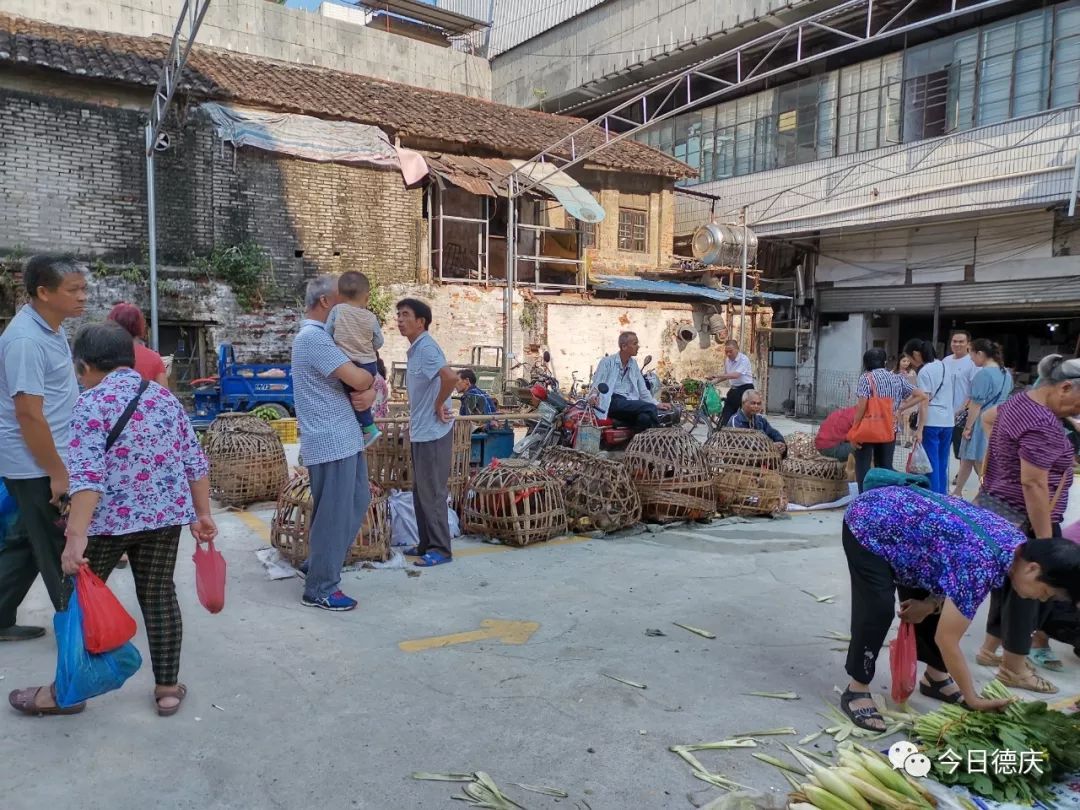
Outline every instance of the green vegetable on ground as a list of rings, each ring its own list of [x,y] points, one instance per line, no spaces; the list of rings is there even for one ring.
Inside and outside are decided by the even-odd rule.
[[[1016,696],[995,679],[984,689],[983,696],[993,699],[1011,699],[1015,701],[999,713],[970,711],[951,704],[920,717],[914,723],[915,736],[923,743],[923,753],[931,760],[934,778],[945,785],[960,785],[979,795],[996,801],[1029,804],[1039,801],[1054,806],[1050,786],[1065,775],[1080,769],[1080,718],[1049,709],[1043,701],[1016,701]]]

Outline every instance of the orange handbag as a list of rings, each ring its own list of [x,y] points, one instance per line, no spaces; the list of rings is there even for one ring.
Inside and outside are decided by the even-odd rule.
[[[866,408],[861,420],[852,427],[848,434],[848,440],[854,443],[863,444],[889,443],[895,441],[895,426],[894,403],[891,397],[881,397],[877,395],[876,385],[872,374],[868,374],[871,395],[868,399]]]

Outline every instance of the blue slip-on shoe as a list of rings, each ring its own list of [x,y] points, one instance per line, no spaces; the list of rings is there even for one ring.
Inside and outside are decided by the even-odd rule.
[[[353,610],[357,607],[357,601],[347,596],[339,590],[326,597],[319,599],[312,599],[305,594],[302,598],[301,603],[305,606],[314,607],[329,611],[341,612]]]
[[[436,551],[429,551],[413,563],[418,567],[432,567],[452,562],[453,558]]]

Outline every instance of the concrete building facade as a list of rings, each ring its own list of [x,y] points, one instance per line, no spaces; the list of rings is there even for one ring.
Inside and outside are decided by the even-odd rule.
[[[716,101],[692,108],[636,136],[699,170],[683,186],[714,198],[677,198],[676,237],[713,218],[731,223],[745,207],[752,229],[785,258],[765,271],[798,302],[778,317],[772,345],[784,380],[773,385],[770,407],[818,413],[851,402],[863,351],[878,344],[894,359],[910,337],[933,339],[944,351],[951,329],[962,329],[1003,343],[1007,362],[1021,383],[1029,381],[1038,358],[1056,350],[1075,354],[1080,336],[1080,260],[1075,249],[1079,222],[1070,212],[1080,151],[1080,2],[909,3],[875,2],[874,26],[894,15],[911,30],[813,62],[795,65],[764,80],[740,82]],[[841,5],[834,3],[735,3],[708,19],[688,47],[615,70],[580,56],[554,74],[546,108],[601,114],[629,95],[647,90],[649,76],[666,75],[747,41],[756,32]],[[493,60],[495,94],[525,102],[518,69],[546,47],[586,55],[598,42],[622,41],[633,50],[649,43],[633,39],[675,20],[662,13],[634,19],[634,11],[648,4],[615,0],[530,40]],[[622,26],[599,33],[601,11]],[[830,24],[842,29],[854,22],[838,10]],[[946,22],[917,24],[957,8]]]
[[[367,17],[353,9],[328,5],[314,13],[260,0],[213,0],[197,36],[200,44],[265,58],[359,74],[405,84],[482,98],[491,98],[490,69],[487,60],[459,50],[418,41],[364,25]],[[5,0],[0,11],[59,25],[145,37],[173,35],[182,3],[172,0]]]

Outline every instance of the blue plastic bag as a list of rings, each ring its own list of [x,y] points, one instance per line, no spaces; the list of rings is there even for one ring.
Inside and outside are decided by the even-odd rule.
[[[57,665],[55,679],[56,701],[59,706],[65,708],[117,689],[141,667],[142,657],[131,641],[110,652],[96,655],[88,653],[83,640],[82,617],[78,599],[73,591],[65,610],[57,612],[54,617],[54,629],[58,651]]]
[[[18,512],[17,503],[15,499],[8,491],[5,485],[0,480],[0,550],[4,547],[8,534],[14,530],[14,526],[18,519]]]

